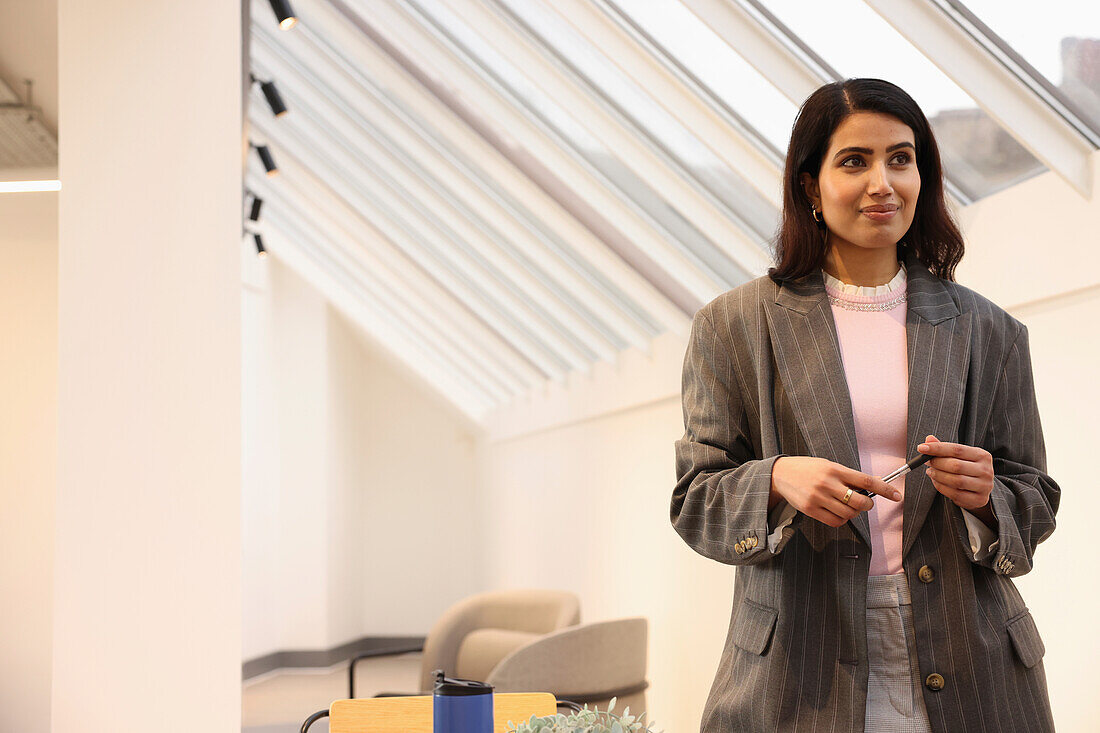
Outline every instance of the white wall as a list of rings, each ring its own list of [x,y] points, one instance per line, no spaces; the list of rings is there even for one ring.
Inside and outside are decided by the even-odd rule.
[[[686,344],[669,336],[656,342],[651,358],[627,351],[619,366],[599,365],[590,377],[574,377],[567,389],[552,388],[493,416],[488,438],[480,448],[482,472],[479,485],[492,531],[485,534],[489,587],[528,585],[572,588],[582,596],[582,614],[588,620],[644,613],[651,619],[649,710],[660,726],[671,731],[696,730],[726,632],[732,592],[733,570],[692,553],[668,523],[669,501],[674,482],[673,443],[682,433],[679,372]],[[1038,552],[1036,569],[1018,583],[1036,617],[1047,648],[1046,666],[1057,724],[1064,730],[1088,730],[1100,713],[1094,690],[1099,677],[1092,662],[1100,651],[1092,619],[1100,594],[1086,567],[1093,550],[1088,523],[1100,510],[1086,463],[1097,433],[1093,422],[1100,400],[1094,376],[1100,351],[1094,339],[1100,307],[1100,195],[1087,202],[1053,174],[1045,174],[960,212],[969,251],[958,273],[960,282],[994,299],[1028,324],[1050,472],[1064,489],[1057,533]],[[1100,182],[1100,156],[1092,158]],[[590,407],[597,401],[605,406],[603,413]]]
[[[244,468],[242,521],[244,604],[243,657],[250,660],[278,650],[326,649],[367,635],[422,635],[447,605],[479,589],[479,545],[474,496],[474,425],[374,343],[275,256],[257,262],[250,241],[243,246],[246,281],[243,291]],[[476,558],[456,572],[439,573],[437,564],[465,554]]]
[[[482,519],[477,510],[475,472],[476,426],[345,319],[334,312],[329,327],[332,446],[335,470],[333,516],[340,519],[332,534],[359,556],[333,565],[331,578],[362,578],[362,610],[357,623],[338,608],[331,610],[350,638],[361,635],[422,635],[449,605],[482,588]]]
[[[0,194],[0,329],[0,476],[0,585],[4,600],[0,604],[0,730],[40,733],[50,730],[54,500],[56,484],[57,432],[57,193]]]
[[[1047,648],[1046,669],[1055,718],[1060,730],[1079,731],[1095,729],[1100,707],[1095,691],[1100,678],[1094,662],[1100,654],[1100,636],[1096,634],[1095,610],[1100,603],[1100,588],[1089,565],[1096,530],[1093,521],[1100,513],[1100,497],[1094,489],[1095,481],[1087,461],[1095,456],[1097,431],[1094,420],[1100,401],[1100,388],[1095,377],[1100,357],[1095,341],[1096,325],[1082,329],[1082,324],[1100,323],[1100,287],[1089,291],[1019,310],[1016,314],[1028,324],[1050,473],[1064,490],[1057,518],[1057,529],[1036,555],[1036,570],[1018,580],[1018,585],[1035,618]]]
[[[245,660],[279,649],[325,648],[330,644],[324,600],[328,592],[327,563],[329,548],[327,533],[327,377],[326,304],[319,294],[276,261],[257,261],[251,239],[242,247],[251,254],[255,284],[242,290],[242,442],[243,458],[242,495],[243,619],[242,650]]]
[[[240,726],[240,270],[236,247],[240,231],[240,9],[232,2],[197,0],[182,14],[178,3],[62,0],[59,5],[60,175],[58,278],[58,444],[53,645],[52,729],[58,732],[235,730]]]

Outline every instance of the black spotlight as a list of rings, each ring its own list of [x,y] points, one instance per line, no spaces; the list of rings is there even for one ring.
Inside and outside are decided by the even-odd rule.
[[[268,177],[275,177],[279,172],[269,148],[265,145],[254,145],[263,164]]]
[[[249,220],[255,222],[259,220],[263,200],[253,194],[253,198],[249,215]]]
[[[261,89],[275,117],[279,117],[287,113],[287,108],[281,97],[273,81],[261,82]]]
[[[270,0],[271,7],[279,22],[281,30],[288,30],[292,28],[297,24],[298,20],[293,11],[288,0]]]
[[[251,81],[255,83],[259,82],[261,87],[262,92],[274,116],[279,117],[287,113],[288,110],[284,102],[273,81],[263,81],[257,78],[253,75],[250,75]]]
[[[253,235],[254,239],[257,250],[257,256],[260,258],[266,258],[267,254],[266,249],[264,248],[261,236],[258,232]]]

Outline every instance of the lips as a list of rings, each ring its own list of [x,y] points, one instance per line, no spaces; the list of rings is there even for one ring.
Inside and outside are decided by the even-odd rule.
[[[860,210],[865,213],[883,213],[896,211],[899,207],[895,204],[888,204],[886,205],[876,205],[865,207]]]
[[[882,223],[891,221],[897,214],[898,210],[895,208],[878,211],[868,209],[864,209],[861,215],[874,222]],[[879,208],[883,207],[875,207]]]

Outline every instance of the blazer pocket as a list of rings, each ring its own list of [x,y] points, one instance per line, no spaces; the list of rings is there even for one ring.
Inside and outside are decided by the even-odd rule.
[[[778,610],[757,603],[748,599],[744,599],[739,608],[732,630],[733,641],[735,645],[754,654],[761,656],[765,654],[771,640],[777,620]]]
[[[1033,667],[1041,660],[1045,653],[1045,646],[1040,636],[1030,611],[1026,610],[1007,622],[1007,629],[1016,652],[1022,663],[1029,668]]]

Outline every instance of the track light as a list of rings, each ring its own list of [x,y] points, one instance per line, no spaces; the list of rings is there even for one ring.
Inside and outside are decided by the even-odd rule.
[[[257,256],[262,259],[267,257],[267,253],[265,248],[264,248],[261,236],[258,232],[253,235],[257,251]]]
[[[288,0],[270,0],[271,7],[279,22],[281,30],[289,30],[297,24],[298,20],[293,11]]]
[[[263,164],[268,177],[275,177],[279,172],[269,148],[265,145],[257,145],[250,143],[256,150]]]
[[[261,89],[266,100],[274,116],[279,117],[287,113],[288,110],[282,98],[275,85],[274,81],[263,81],[250,74],[252,83],[260,83]]]
[[[279,93],[273,81],[261,82],[261,89],[275,117],[280,117],[286,114],[288,110]]]
[[[263,200],[253,194],[253,198],[249,216],[249,220],[255,222],[259,220],[261,208],[263,203]]]

